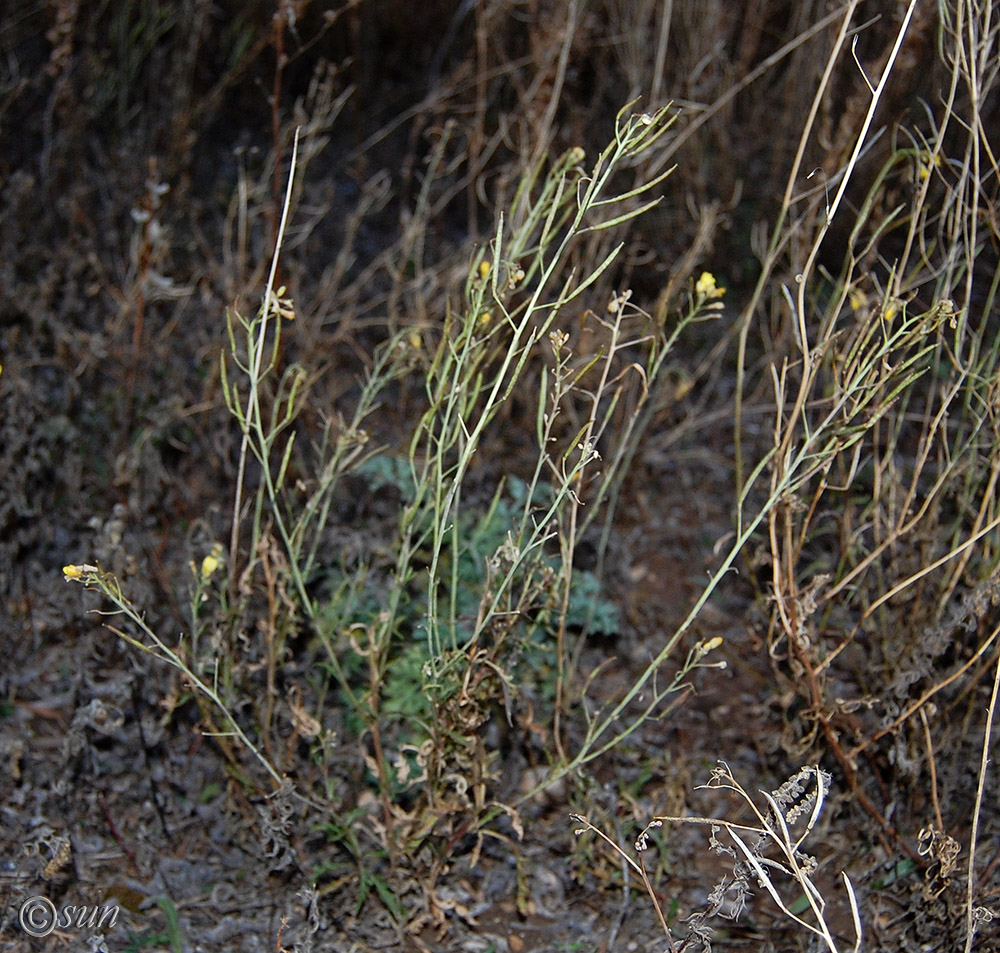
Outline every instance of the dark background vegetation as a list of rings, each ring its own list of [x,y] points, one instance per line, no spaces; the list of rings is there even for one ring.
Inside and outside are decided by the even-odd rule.
[[[228,540],[239,433],[222,400],[219,367],[227,307],[249,315],[258,305],[274,244],[295,127],[302,127],[303,158],[280,270],[298,311],[283,333],[283,361],[300,361],[314,377],[306,428],[349,408],[376,346],[399,328],[438,329],[521,175],[534,163],[578,145],[593,157],[608,140],[624,103],[649,111],[673,101],[680,117],[665,142],[660,168],[677,163],[661,204],[629,228],[624,253],[581,308],[602,308],[612,290],[629,287],[645,310],[672,307],[702,270],[727,288],[724,317],[684,336],[671,373],[675,382],[625,489],[605,591],[621,607],[621,632],[602,634],[593,651],[641,666],[658,634],[683,617],[732,522],[735,334],[749,320],[746,447],[767,444],[768,366],[793,350],[794,332],[780,307],[823,211],[820,192],[772,272],[773,296],[753,300],[761,255],[838,22],[830,3],[511,0],[354,0],[348,3],[175,0],[27,0],[0,13],[0,691],[5,899],[37,893],[95,903],[105,892],[134,908],[129,932],[109,933],[108,950],[182,942],[185,949],[369,949],[380,943],[437,949],[520,950],[660,949],[666,945],[633,878],[613,857],[573,839],[567,811],[582,810],[625,846],[653,813],[709,813],[720,808],[690,794],[719,758],[743,772],[747,790],[773,789],[802,764],[820,762],[836,775],[821,851],[828,886],[847,868],[862,892],[869,949],[958,950],[964,942],[964,876],[918,850],[939,798],[947,832],[967,849],[993,650],[964,668],[996,621],[988,553],[953,594],[960,631],[932,613],[920,617],[952,635],[925,651],[909,629],[882,633],[884,649],[848,652],[828,695],[876,702],[892,680],[887,658],[916,654],[917,679],[897,689],[896,705],[963,671],[924,724],[914,716],[845,769],[794,663],[769,657],[768,549],[763,538],[703,621],[700,635],[723,635],[728,670],[699,674],[697,695],[577,781],[526,805],[524,839],[506,829],[473,865],[465,841],[431,887],[421,868],[385,877],[412,917],[409,931],[388,919],[386,897],[351,873],[316,879],[330,850],[315,818],[297,814],[296,830],[267,827],[268,800],[243,787],[231,752],[203,737],[204,719],[177,676],[116,640],[88,610],[100,604],[61,578],[66,563],[96,563],[114,572],[167,642],[186,632],[191,570],[215,540]],[[853,218],[905,131],[929,138],[951,75],[942,59],[946,3],[920,2],[845,208],[823,246],[822,263],[836,276],[852,241]],[[801,168],[821,181],[845,165],[870,96],[849,55],[838,60]],[[721,870],[697,831],[660,846],[658,890],[685,915],[703,903]],[[750,915],[718,926],[716,950],[808,948],[758,893]],[[859,3],[857,57],[872,78],[881,75],[903,5]],[[343,530],[331,546],[377,537],[386,505],[360,478],[337,507]],[[983,174],[982,245],[968,307],[988,304],[997,251],[995,166]],[[994,777],[980,835],[978,902],[996,909],[999,853]],[[400,451],[420,393],[405,384],[372,423],[375,439]],[[517,472],[533,425],[514,395],[505,439],[480,466]],[[837,709],[833,734],[858,743],[880,730],[862,705]],[[897,239],[892,233],[869,259],[873,283],[887,282]],[[913,183],[889,176],[873,197],[887,209],[906,201]],[[845,524],[812,538],[808,555],[825,565]],[[1000,121],[994,96],[975,105],[995,149]],[[514,790],[537,764],[522,750],[507,769]],[[306,633],[288,646],[289,671],[308,654]],[[837,931],[851,936],[843,898],[835,897]],[[169,928],[162,896],[181,910],[182,928]],[[961,152],[964,131],[954,122],[943,145]],[[931,306],[933,281],[914,289],[916,303]],[[27,942],[5,921],[3,945]],[[359,768],[354,803],[368,809]],[[887,625],[904,626],[911,610],[901,607]],[[55,863],[62,837],[75,857]]]

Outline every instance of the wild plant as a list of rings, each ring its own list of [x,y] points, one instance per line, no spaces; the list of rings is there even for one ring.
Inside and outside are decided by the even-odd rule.
[[[574,831],[577,837],[589,832],[597,835],[639,876],[666,935],[670,953],[685,953],[690,950],[711,951],[714,918],[736,921],[747,911],[755,887],[766,892],[785,918],[814,937],[821,948],[836,953],[842,949],[827,921],[827,902],[815,882],[818,860],[806,851],[806,841],[818,823],[830,789],[831,775],[817,766],[802,768],[771,793],[761,792],[762,805],[736,780],[727,764],[720,762],[702,789],[733,792],[754,817],[749,823],[738,823],[720,817],[657,816],[641,831],[634,844],[635,858],[582,815],[573,813],[571,820],[582,825]],[[700,825],[710,828],[709,847],[714,854],[732,859],[731,869],[712,889],[705,908],[683,919],[687,924],[683,937],[676,941],[643,860],[643,853],[650,848],[653,835],[666,824]],[[853,925],[855,953],[861,948],[862,930],[859,905],[849,877],[841,874]]]
[[[642,411],[655,391],[667,356],[685,325],[717,314],[722,291],[707,273],[690,291],[687,306],[670,322],[657,322],[632,305],[628,291],[614,295],[604,316],[590,315],[606,342],[592,357],[574,354],[566,315],[616,261],[619,243],[590,271],[577,276],[569,262],[580,237],[620,228],[658,202],[653,192],[670,173],[619,190],[617,177],[660,141],[672,121],[670,109],[652,115],[619,113],[613,140],[589,167],[581,149],[571,149],[547,169],[542,159],[530,170],[487,250],[474,256],[459,308],[449,311],[439,331],[406,327],[377,350],[349,419],[330,419],[320,443],[305,453],[296,443],[310,390],[309,373],[299,364],[282,365],[281,324],[296,318],[295,305],[274,280],[291,201],[294,164],[262,305],[251,319],[232,311],[228,320],[229,356],[222,364],[223,393],[242,434],[228,554],[216,546],[193,572],[193,627],[189,640],[173,649],[158,639],[112,577],[95,565],[67,567],[67,576],[99,589],[140,632],[129,640],[177,668],[229,732],[252,752],[276,785],[287,771],[289,746],[276,743],[276,707],[291,708],[297,737],[312,738],[322,759],[322,710],[308,724],[297,698],[279,699],[276,673],[290,639],[307,630],[318,638],[321,670],[329,674],[381,806],[380,836],[391,859],[417,855],[439,820],[434,850],[440,858],[460,836],[513,809],[490,798],[491,766],[479,730],[499,709],[510,719],[518,676],[549,657],[551,735],[556,739],[555,777],[582,764],[581,756],[565,757],[562,719],[578,684],[567,633],[583,609],[575,593],[574,550],[583,532],[619,486],[650,416]],[[373,590],[374,566],[340,567],[323,562],[336,497],[349,474],[378,464],[399,471],[404,488],[391,569]],[[540,382],[533,417],[537,454],[521,479],[500,479],[485,515],[470,520],[466,498],[477,475],[474,465],[529,367]],[[392,385],[419,379],[426,405],[402,458],[374,445],[365,424]],[[244,729],[233,715],[241,694],[236,636],[249,619],[259,614],[266,691],[253,702],[257,725]],[[710,645],[691,655],[689,668],[700,663]],[[228,584],[211,582],[225,566]],[[483,555],[482,540],[491,538],[495,549]],[[590,739],[582,758],[597,756]]]

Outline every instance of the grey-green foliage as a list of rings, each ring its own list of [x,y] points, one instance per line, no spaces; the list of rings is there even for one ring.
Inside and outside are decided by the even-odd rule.
[[[460,549],[439,563],[437,588],[443,591],[438,605],[454,607],[446,624],[449,642],[463,649],[473,637],[480,609],[489,596],[492,564],[510,543],[525,507],[541,513],[548,509],[553,491],[549,485],[538,486],[530,501],[528,484],[510,476],[488,502],[464,508],[457,515]],[[383,682],[383,714],[417,723],[431,716],[424,666],[429,654],[426,618],[429,567],[419,550],[416,554],[412,584],[398,607],[394,638]],[[525,562],[519,572],[526,577],[511,589],[531,591],[531,603],[518,606],[509,621],[508,643],[503,656],[515,684],[555,678],[555,648],[552,637],[558,608],[553,582],[561,576],[560,554],[539,551],[536,558]],[[322,637],[337,639],[337,628],[373,625],[385,606],[384,577],[367,567],[340,570],[330,576],[334,582],[332,594],[318,613],[317,622]],[[606,633],[618,631],[618,607],[603,594],[599,578],[591,571],[574,570],[566,622],[570,628]],[[408,461],[388,454],[377,454],[359,465],[357,472],[372,492],[392,487],[401,495],[401,512],[414,495],[414,483]],[[346,672],[359,678],[363,667],[355,646],[348,639],[346,656],[342,658]],[[549,697],[552,686],[541,684],[538,690]]]

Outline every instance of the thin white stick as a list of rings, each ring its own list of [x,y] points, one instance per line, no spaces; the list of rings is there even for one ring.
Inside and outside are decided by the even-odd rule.
[[[244,419],[233,511],[229,556],[232,566],[236,566],[240,531],[240,517],[252,412],[259,409],[258,382],[268,322],[271,311],[271,301],[280,252],[289,212],[295,174],[300,130],[298,126],[295,131],[293,147],[285,198],[267,283],[264,294],[256,352],[250,375],[250,390],[247,400],[247,408]],[[233,571],[232,578],[237,579],[237,573]]]
[[[971,953],[974,934],[974,890],[975,856],[979,822],[985,784],[987,767],[989,762],[990,739],[1000,684],[1000,654],[998,654],[997,664],[984,734],[981,761],[970,838],[967,884],[967,900],[966,923],[967,931],[965,947],[965,953]]]

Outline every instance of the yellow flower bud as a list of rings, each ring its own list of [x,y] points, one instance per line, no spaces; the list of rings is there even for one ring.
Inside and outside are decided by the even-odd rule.
[[[62,571],[66,580],[84,580],[84,577],[89,574],[100,574],[101,570],[98,566],[87,564],[72,564],[63,567]]]
[[[939,168],[941,164],[941,158],[939,154],[934,154],[926,150],[922,150],[918,157],[918,176],[921,181],[927,180],[935,168]]]
[[[222,565],[223,559],[223,548],[221,544],[215,542],[209,554],[204,557],[201,566],[201,578],[203,582],[208,580],[217,570]]]
[[[723,297],[726,290],[724,287],[717,287],[715,276],[711,273],[706,271],[701,274],[696,283],[695,287],[695,291],[698,296],[704,299],[717,299]]]

